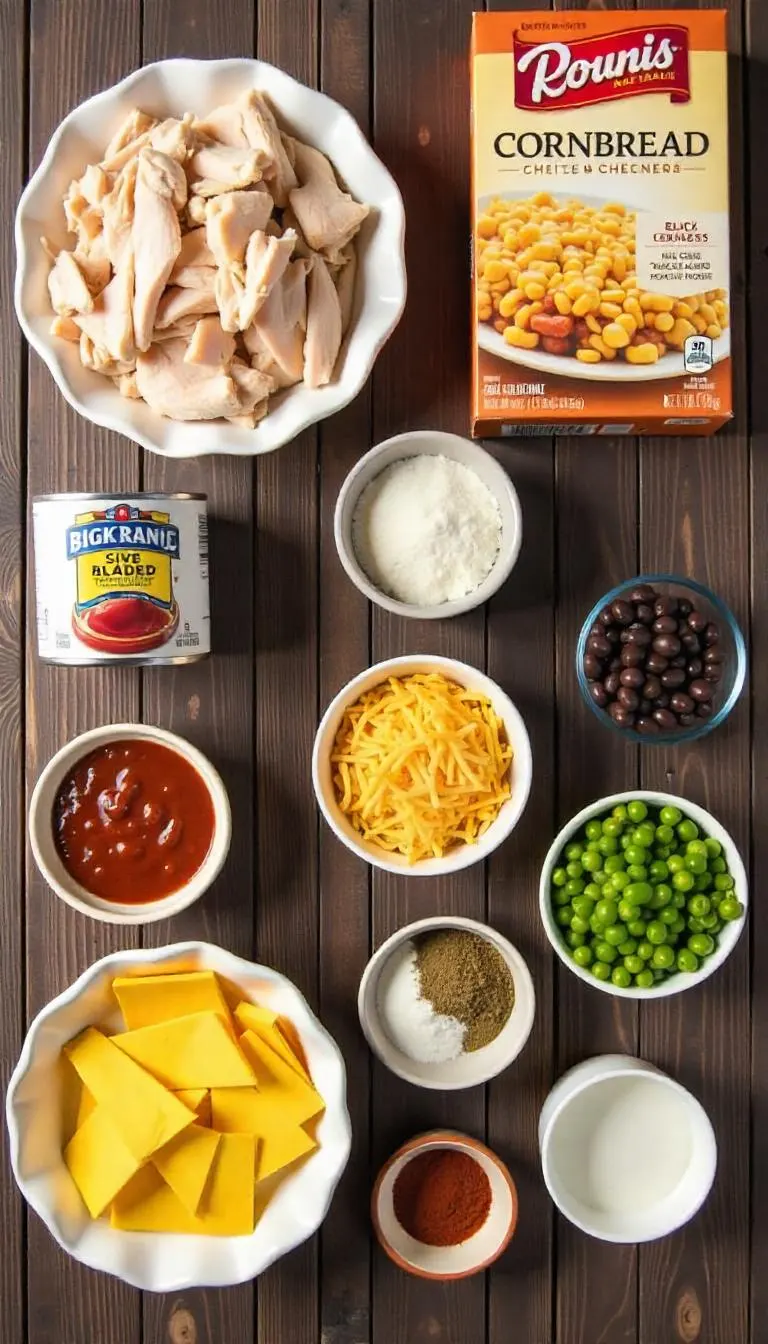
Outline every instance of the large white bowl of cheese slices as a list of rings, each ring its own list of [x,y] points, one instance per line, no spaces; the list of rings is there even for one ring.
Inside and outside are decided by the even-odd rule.
[[[228,1286],[251,1279],[314,1233],[322,1222],[350,1153],[351,1129],[346,1103],[346,1074],[340,1051],[296,987],[284,976],[268,967],[248,962],[208,943],[186,942],[159,949],[140,949],[118,952],[101,959],[39,1013],[31,1025],[9,1084],[6,1109],[12,1167],[19,1189],[62,1248],[85,1265],[113,1274],[137,1288],[158,1292],[177,1292],[196,1286]],[[256,1228],[248,1235],[206,1235],[126,1230],[112,1225],[108,1217],[91,1218],[62,1155],[71,1125],[71,1092],[62,1049],[88,1027],[99,1026],[106,1033],[121,1030],[122,1021],[112,987],[114,979],[201,970],[213,971],[231,999],[244,998],[271,1010],[292,1026],[313,1084],[326,1106],[310,1130],[317,1146],[274,1179],[263,1200],[256,1182]],[[129,1101],[123,1123],[130,1126]]]

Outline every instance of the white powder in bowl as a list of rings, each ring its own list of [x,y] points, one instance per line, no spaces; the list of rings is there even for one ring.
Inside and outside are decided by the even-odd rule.
[[[422,454],[391,463],[363,489],[353,514],[352,537],[356,558],[372,584],[386,594],[403,603],[422,606],[457,600],[473,592],[487,578],[500,552],[502,524],[498,501],[477,474],[461,463],[441,455]]]
[[[466,1027],[456,1018],[435,1012],[430,1002],[421,997],[421,985],[415,945],[409,941],[394,951],[388,959],[380,975],[377,992],[377,1007],[384,1028],[393,1045],[413,1060],[422,1063],[441,1063],[457,1058],[462,1052]]]

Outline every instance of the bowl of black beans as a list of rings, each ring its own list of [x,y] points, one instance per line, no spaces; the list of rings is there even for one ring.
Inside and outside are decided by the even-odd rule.
[[[633,578],[611,590],[594,606],[581,629],[576,652],[576,675],[585,702],[603,723],[640,742],[666,745],[702,737],[725,719],[741,693],[746,675],[746,652],[743,636],[730,610],[710,590],[692,580],[670,575],[650,575]]]

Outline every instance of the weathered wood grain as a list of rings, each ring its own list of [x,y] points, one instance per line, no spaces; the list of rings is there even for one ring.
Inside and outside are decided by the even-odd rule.
[[[36,167],[55,124],[83,98],[123,77],[139,62],[139,5],[133,0],[114,0],[107,25],[103,21],[103,7],[93,0],[34,0],[31,7],[30,76],[30,167]],[[35,1215],[28,1215],[28,1344],[44,1344],[88,1338],[109,1340],[111,1344],[136,1344],[140,1336],[139,1294],[110,1278],[83,1269],[58,1249]],[[131,490],[139,485],[138,452],[131,444],[88,424],[67,407],[45,367],[30,355],[28,399],[28,494],[66,490]],[[52,753],[79,732],[103,722],[135,721],[139,708],[139,676],[134,669],[69,670],[37,662],[33,588],[30,575],[27,590],[26,770],[29,788]],[[137,942],[134,933],[86,919],[68,909],[51,894],[27,857],[27,1008],[34,1013],[101,954]]]

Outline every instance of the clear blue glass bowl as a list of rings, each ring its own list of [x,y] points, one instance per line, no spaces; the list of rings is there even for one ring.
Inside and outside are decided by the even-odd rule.
[[[645,574],[627,580],[606,593],[593,607],[581,628],[576,649],[576,673],[580,690],[585,703],[598,720],[627,740],[653,746],[684,743],[703,737],[724,721],[737,701],[745,682],[747,662],[744,637],[730,609],[707,588],[690,579],[668,574]],[[650,584],[661,594],[689,598],[694,606],[720,627],[720,648],[723,652],[722,679],[716,685],[713,699],[714,713],[691,726],[652,734],[642,734],[632,727],[618,726],[608,713],[593,701],[584,667],[587,640],[601,610],[640,584]]]

